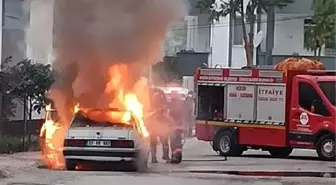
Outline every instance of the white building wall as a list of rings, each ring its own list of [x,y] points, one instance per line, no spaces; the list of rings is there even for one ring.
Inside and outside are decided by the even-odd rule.
[[[183,20],[171,28],[166,37],[164,45],[165,53],[168,56],[172,56],[181,51],[182,50],[192,50],[196,52],[210,52],[210,26],[207,15],[199,15],[197,16],[185,16]]]
[[[304,48],[304,20],[309,18],[309,14],[276,14],[275,17],[276,23],[275,21],[274,44],[273,55],[292,55],[293,53],[297,53],[304,56],[312,56],[314,52],[309,51]],[[213,68],[217,63],[224,67],[228,67],[229,31],[229,16],[220,18],[220,21],[212,26],[211,37],[211,53],[209,57],[209,63]],[[234,45],[232,53],[232,67],[241,67],[247,64],[246,63],[245,50],[243,46]],[[261,44],[261,50],[265,52],[266,46],[266,30],[267,24],[266,19],[266,15],[263,15],[262,18],[261,29],[263,33],[263,38]],[[254,53],[254,65],[256,62],[256,50]],[[322,56],[324,53],[322,50]]]
[[[209,65],[212,67],[216,67],[214,66],[219,65],[223,67],[228,67],[228,63],[229,43],[229,16],[220,18],[219,23],[214,23],[211,29],[211,52],[209,56]],[[232,67],[240,68],[241,67],[246,66],[247,62],[246,64],[245,50],[243,45],[233,45],[232,50]],[[256,62],[256,55],[254,55],[254,65]],[[256,50],[256,48],[254,52],[255,54]]]
[[[299,54],[300,55],[306,55],[308,56],[313,55],[313,52],[309,51],[304,48],[304,22],[305,18],[309,18],[310,17],[306,14],[276,14],[275,19],[277,20],[275,24],[275,34],[273,55],[290,55],[294,53],[294,52]]]
[[[53,17],[54,11],[54,0],[31,0],[30,7],[30,23],[27,29],[26,37],[27,47],[27,52],[28,58],[30,58],[37,62],[43,63],[47,64],[52,62],[53,44],[53,29],[54,15]]]
[[[0,0],[0,21],[1,25],[0,32],[0,64],[1,66],[2,58],[2,46],[3,40],[2,42],[3,31],[2,33],[3,27],[2,29],[3,25],[2,27],[3,23],[3,0]]]

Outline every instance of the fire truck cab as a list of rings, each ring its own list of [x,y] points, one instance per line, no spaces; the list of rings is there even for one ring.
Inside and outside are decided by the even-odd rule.
[[[336,105],[335,107],[336,97],[335,93],[336,87],[336,72],[322,71],[290,71],[285,75],[280,71],[271,70],[253,69],[206,68],[202,69],[198,69],[195,75],[196,89],[197,96],[196,99],[196,137],[200,140],[212,142],[213,150],[218,151],[220,155],[227,156],[237,156],[249,149],[260,149],[269,151],[272,156],[277,157],[285,157],[289,156],[294,148],[298,148],[315,149],[320,159],[325,160],[335,160],[335,155]]]

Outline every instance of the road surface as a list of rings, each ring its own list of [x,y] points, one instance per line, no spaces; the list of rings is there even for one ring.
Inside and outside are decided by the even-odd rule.
[[[132,184],[143,185],[183,185],[225,184],[236,185],[295,185],[326,184],[334,185],[336,182],[336,178],[327,178],[336,170],[334,162],[328,162],[318,161],[314,151],[306,150],[295,150],[290,159],[276,159],[270,158],[267,152],[256,151],[246,152],[243,157],[230,158],[226,161],[214,153],[208,143],[200,142],[195,139],[189,139],[186,144],[184,152],[184,157],[185,161],[178,165],[165,164],[162,160],[159,164],[151,164],[150,168],[150,172],[145,174],[133,172],[87,170],[83,171],[71,171],[53,170],[38,168],[36,162],[38,158],[38,153],[28,153],[0,156],[0,166],[2,170],[6,172],[0,180],[0,185],[70,185],[115,184],[123,184],[128,185]],[[312,175],[325,177],[265,177],[251,176],[231,175],[225,174],[229,171],[233,173],[248,171],[251,172],[277,172],[281,174],[284,172],[300,172],[302,176],[307,171]]]

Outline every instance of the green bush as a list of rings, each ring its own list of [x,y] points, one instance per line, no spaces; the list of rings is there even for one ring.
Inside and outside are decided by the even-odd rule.
[[[39,151],[40,149],[40,147],[39,138],[31,140],[30,142],[28,141],[29,137],[26,137],[25,142],[25,147],[23,150],[23,144],[22,137],[14,136],[4,136],[0,137],[0,154],[9,153],[7,154],[13,153],[27,151]]]
[[[4,136],[0,137],[0,153],[8,153],[21,152],[22,150],[22,138],[10,136]]]

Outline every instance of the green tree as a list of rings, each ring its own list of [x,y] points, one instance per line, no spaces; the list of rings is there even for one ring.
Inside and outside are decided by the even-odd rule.
[[[247,63],[248,68],[253,66],[254,44],[254,30],[258,12],[259,13],[267,13],[271,7],[275,7],[282,8],[286,6],[290,3],[294,3],[294,0],[249,0],[246,6],[244,6],[244,0],[231,0],[227,1],[221,0],[199,0],[197,6],[202,12],[206,12],[210,14],[210,19],[218,21],[220,17],[230,15],[234,16],[239,15],[241,16],[241,23],[235,23],[235,25],[240,24],[242,25],[244,46]],[[247,25],[249,25],[250,30],[247,34]]]
[[[27,101],[30,103],[26,104],[32,106],[28,108],[30,117],[31,117],[32,111],[37,111],[39,114],[44,107],[45,107],[47,99],[46,98],[46,93],[49,89],[54,81],[52,74],[51,67],[50,65],[46,65],[39,63],[35,63],[31,60],[25,59],[10,67],[9,71],[12,81],[8,83],[11,88],[10,92],[22,101],[22,102]]]
[[[23,150],[27,149],[26,148],[25,143],[26,143],[27,129],[28,125],[27,117],[27,113],[30,121],[31,120],[33,111],[40,113],[43,108],[45,107],[47,99],[45,95],[51,86],[54,80],[51,74],[51,66],[38,63],[34,63],[33,60],[25,59],[12,66],[8,68],[8,79],[10,80],[8,83],[9,87],[9,91],[7,92],[17,98],[22,103],[23,107],[24,126],[24,130],[22,146]],[[30,138],[27,143],[30,144]]]
[[[323,46],[327,48],[335,48],[335,37],[336,31],[335,33],[336,17],[336,4],[335,0],[314,0],[312,8],[313,12],[312,20],[309,26],[305,30],[305,48],[311,51],[314,51],[314,56],[319,60],[321,55],[321,51]]]
[[[13,94],[9,93],[10,88],[9,83],[11,81],[9,72],[8,71],[9,66],[12,61],[12,57],[7,57],[6,59],[1,62],[0,81],[0,136],[2,136],[3,132],[3,127],[10,117],[14,116],[14,112],[16,107],[16,104],[12,101],[16,98]]]

